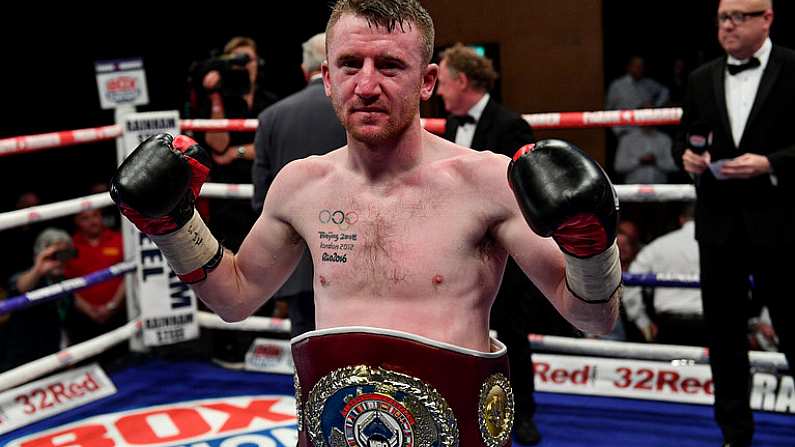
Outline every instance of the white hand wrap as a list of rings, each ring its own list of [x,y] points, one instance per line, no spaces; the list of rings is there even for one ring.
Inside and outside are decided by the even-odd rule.
[[[564,253],[566,268],[566,278],[569,289],[577,298],[589,303],[604,303],[619,294],[622,280],[619,251],[615,241],[612,246],[600,254],[587,258],[578,258]]]
[[[158,246],[174,271],[179,275],[185,275],[201,269],[217,255],[220,245],[201,218],[195,209],[191,219],[183,226],[174,232],[163,235],[149,235],[150,239]]]

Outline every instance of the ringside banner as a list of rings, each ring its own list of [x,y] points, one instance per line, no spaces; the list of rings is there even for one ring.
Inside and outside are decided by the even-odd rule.
[[[297,441],[296,430],[295,401],[292,397],[277,395],[257,395],[229,397],[180,402],[100,415],[24,437],[10,442],[7,447],[54,447],[58,446],[89,447],[93,446],[114,447],[118,446],[165,447],[191,446],[218,447],[245,446],[292,447]]]
[[[88,366],[71,370],[0,393],[0,434],[6,433],[39,420],[59,414],[71,409],[103,398],[115,394],[117,391],[114,385],[97,364],[92,364]]]
[[[99,92],[100,102],[102,109],[113,109],[121,106],[136,105],[145,105],[149,103],[147,84],[142,59],[138,58],[130,59],[97,61],[95,65],[96,79]]]
[[[536,390],[543,391],[589,395],[595,395],[711,405],[714,401],[714,389],[709,366],[685,361],[661,362],[543,354],[533,354]],[[791,376],[757,372],[753,376],[751,403],[752,409],[791,414],[795,414],[795,384]]]
[[[197,314],[197,299],[190,287],[180,281],[169,265],[156,245],[145,235],[130,225],[126,237],[133,241],[133,251],[138,267],[135,277],[135,288],[141,311],[140,317],[143,323],[143,341],[146,346],[166,345],[197,338],[199,333]],[[164,133],[175,135],[179,134],[179,116],[177,111],[163,111],[159,112],[133,113],[125,116],[123,124],[124,130],[123,136],[127,155],[137,148],[140,143],[153,135]]]

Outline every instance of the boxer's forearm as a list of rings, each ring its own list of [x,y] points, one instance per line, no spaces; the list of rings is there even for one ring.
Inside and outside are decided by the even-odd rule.
[[[238,264],[237,256],[227,250],[222,258],[218,267],[208,274],[205,280],[191,285],[196,294],[204,303],[224,320],[230,322],[241,321],[250,315],[266,301],[270,296],[267,292],[256,287],[253,281],[248,280]]]
[[[277,244],[280,248],[272,251],[280,255],[272,255],[268,245],[260,242],[261,234],[250,234],[239,250],[238,255],[226,250],[218,266],[208,273],[207,278],[192,285],[193,289],[202,300],[223,319],[227,321],[241,321],[261,307],[284,283],[293,271],[300,260],[305,246],[304,244]]]

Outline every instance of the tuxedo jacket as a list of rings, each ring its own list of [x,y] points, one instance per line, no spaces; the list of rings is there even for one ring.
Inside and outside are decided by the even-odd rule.
[[[512,158],[516,151],[521,147],[534,141],[532,131],[528,123],[518,114],[506,108],[490,97],[480,118],[476,124],[476,129],[472,141],[471,148],[478,150],[488,150],[505,155]],[[444,138],[454,142],[458,127],[458,121],[453,117],[448,117],[445,129]]]
[[[761,154],[768,157],[775,179],[766,174],[749,179],[717,180],[709,169],[695,178],[697,196],[696,209],[696,237],[700,242],[715,245],[731,242],[745,234],[756,246],[773,248],[782,243],[792,244],[795,239],[795,129],[795,51],[774,45],[760,81],[756,96],[739,145],[733,141],[725,97],[726,57],[718,58],[696,69],[689,78],[679,135],[673,149],[673,157],[681,167],[683,151],[688,147],[688,135],[711,135],[711,142],[707,147],[713,161],[733,158],[745,153]]]

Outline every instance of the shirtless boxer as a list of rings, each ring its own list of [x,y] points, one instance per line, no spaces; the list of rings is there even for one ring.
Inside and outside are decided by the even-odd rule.
[[[160,135],[145,142],[123,163],[112,183],[112,195],[124,214],[157,243],[177,273],[226,321],[241,321],[263,304],[283,283],[298,261],[306,243],[314,259],[317,330],[293,340],[301,445],[333,445],[389,442],[449,445],[502,445],[509,441],[512,404],[504,348],[498,341],[489,339],[489,312],[509,253],[567,320],[588,333],[607,334],[615,322],[621,290],[615,232],[617,205],[614,192],[602,170],[575,147],[556,141],[542,142],[512,162],[509,177],[517,198],[506,180],[509,158],[458,146],[421,129],[418,103],[431,97],[439,67],[430,63],[433,46],[433,21],[416,0],[343,0],[336,5],[327,28],[327,61],[322,70],[325,87],[348,134],[348,145],[323,156],[314,156],[288,164],[275,179],[266,198],[263,211],[237,254],[225,253],[193,209],[193,201],[207,175],[206,153],[188,137]],[[532,226],[547,239],[529,230],[523,212]]]

